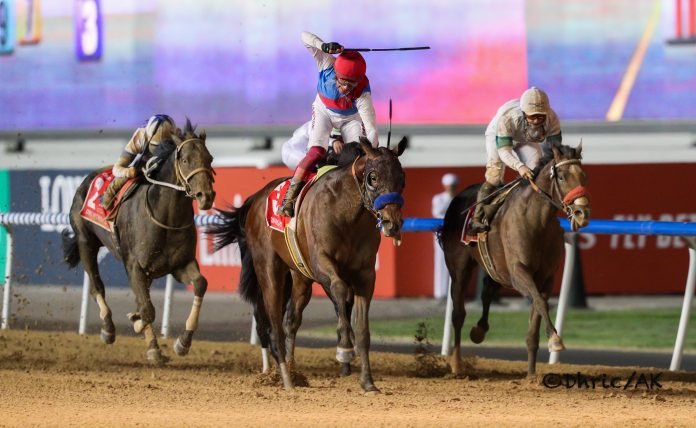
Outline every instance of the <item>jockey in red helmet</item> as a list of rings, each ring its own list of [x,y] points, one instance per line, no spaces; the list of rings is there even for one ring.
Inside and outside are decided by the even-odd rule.
[[[345,143],[358,141],[360,136],[366,136],[375,148],[379,145],[376,123],[376,116],[371,96],[369,81],[366,75],[366,63],[361,54],[355,51],[343,51],[343,46],[335,42],[326,43],[314,34],[302,32],[302,40],[315,60],[319,71],[316,97],[312,106],[312,118],[309,129],[308,154],[301,160],[293,176],[291,184],[279,209],[281,215],[292,217],[294,213],[294,203],[309,174],[316,166],[319,160],[325,155],[332,128],[339,129]],[[332,55],[339,54],[337,58]]]

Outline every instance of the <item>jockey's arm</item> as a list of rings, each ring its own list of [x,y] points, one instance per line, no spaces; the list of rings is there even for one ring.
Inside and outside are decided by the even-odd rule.
[[[305,46],[312,55],[315,60],[320,71],[331,67],[335,61],[333,55],[326,53],[322,51],[322,45],[324,42],[317,36],[308,32],[302,32],[302,40]]]
[[[550,109],[548,118],[549,126],[547,133],[546,142],[554,144],[562,144],[562,135],[560,121],[556,113],[551,109]]]
[[[137,172],[135,168],[129,166],[142,149],[142,145],[144,142],[144,138],[145,132],[143,128],[138,128],[134,133],[129,142],[124,149],[119,158],[112,168],[112,172],[114,176],[119,177],[131,178],[136,176]]]
[[[357,108],[365,129],[366,136],[371,143],[373,147],[377,148],[379,146],[378,133],[376,123],[376,114],[370,92],[366,91],[357,98],[356,103]]]

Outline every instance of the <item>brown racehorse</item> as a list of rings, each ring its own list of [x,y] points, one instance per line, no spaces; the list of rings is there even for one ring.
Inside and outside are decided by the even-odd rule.
[[[82,218],[80,214],[90,183],[102,169],[89,174],[78,188],[70,212],[70,221],[75,235],[64,234],[63,244],[66,262],[73,268],[81,261],[90,279],[90,293],[99,305],[102,322],[101,339],[109,345],[115,341],[115,331],[111,311],[106,302],[104,285],[98,272],[97,253],[103,245],[125,265],[131,287],[136,297],[137,310],[129,316],[136,333],[145,333],[148,360],[159,363],[164,361],[158,345],[152,324],[155,318],[155,310],[150,298],[150,287],[153,280],[171,273],[179,282],[193,284],[195,297],[184,333],[177,339],[174,348],[178,355],[186,355],[191,345],[193,334],[197,327],[200,309],[208,281],[201,275],[196,258],[196,235],[192,198],[197,200],[200,209],[209,209],[214,202],[212,158],[205,144],[206,134],[197,135],[188,120],[182,136],[161,142],[154,150],[153,157],[161,161],[157,169],[147,175],[150,183],[141,184],[128,199],[124,200],[114,221],[115,233],[110,232]]]
[[[300,209],[297,233],[299,245],[314,278],[305,277],[295,266],[282,233],[267,227],[265,217],[266,201],[269,194],[283,179],[275,180],[247,199],[240,209],[219,212],[225,223],[212,229],[218,249],[236,241],[239,245],[242,258],[240,290],[243,297],[254,305],[254,315],[257,321],[257,331],[265,348],[270,340],[272,353],[280,370],[285,389],[294,387],[289,371],[294,364],[295,335],[301,323],[303,311],[310,299],[312,279],[321,285],[334,304],[338,319],[338,344],[336,358],[345,368],[355,356],[353,345],[354,339],[362,365],[360,384],[366,393],[379,393],[372,379],[369,357],[370,338],[368,314],[375,283],[375,265],[380,236],[378,221],[385,236],[394,238],[395,245],[400,244],[403,200],[401,193],[405,184],[405,175],[398,158],[405,149],[406,141],[402,140],[395,149],[373,148],[366,139],[361,139],[360,147],[364,155],[329,172],[309,190]],[[355,313],[355,331],[351,328],[350,315],[353,308]],[[288,319],[283,330],[284,313]]]
[[[563,232],[556,215],[559,208],[563,209],[569,217],[573,230],[586,226],[590,217],[589,198],[584,189],[587,179],[581,165],[581,145],[574,149],[567,146],[544,146],[536,183],[541,192],[536,192],[532,185],[523,185],[513,189],[493,219],[487,238],[490,254],[499,282],[487,278],[482,295],[483,313],[481,318],[471,331],[470,338],[475,343],[482,342],[488,329],[488,311],[496,289],[501,285],[510,286],[523,295],[531,298],[529,325],[526,342],[528,353],[528,376],[535,373],[539,336],[540,320],[544,321],[549,351],[559,351],[565,348],[550,319],[548,311],[548,301],[563,252]],[[445,254],[446,263],[452,279],[451,294],[454,304],[452,320],[455,342],[451,363],[452,371],[457,375],[461,369],[461,359],[460,355],[461,331],[465,316],[465,301],[466,287],[475,264],[483,266],[478,248],[464,245],[460,240],[467,209],[475,203],[479,184],[466,189],[452,201],[445,216],[440,238]]]

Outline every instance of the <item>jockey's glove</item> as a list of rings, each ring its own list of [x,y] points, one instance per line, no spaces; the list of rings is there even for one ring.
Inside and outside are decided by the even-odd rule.
[[[343,46],[336,42],[330,42],[326,43],[322,43],[321,47],[323,52],[331,54],[335,54],[340,53],[343,51]]]
[[[126,178],[133,178],[137,175],[137,171],[135,167],[130,167],[126,169]]]

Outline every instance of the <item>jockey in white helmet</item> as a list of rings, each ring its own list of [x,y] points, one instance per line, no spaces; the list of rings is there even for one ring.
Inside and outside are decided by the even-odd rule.
[[[131,178],[135,177],[139,174],[139,170],[138,166],[148,158],[151,150],[151,146],[156,146],[162,141],[178,133],[174,120],[170,116],[162,114],[158,114],[149,118],[143,126],[136,129],[133,135],[116,162],[113,166],[112,173],[116,177],[110,184],[102,196],[101,203],[104,208],[109,209],[115,196],[124,184]]]
[[[503,184],[505,165],[518,172],[520,176],[528,180],[533,178],[533,169],[537,167],[541,154],[541,145],[544,141],[551,143],[561,143],[562,137],[559,118],[550,105],[547,94],[539,88],[531,87],[524,92],[520,99],[510,100],[501,106],[487,128],[485,134],[487,158],[485,180],[477,196],[477,202],[481,202]],[[471,232],[482,232],[488,230],[488,226],[484,220],[483,202],[476,206],[475,214],[470,227]]]

